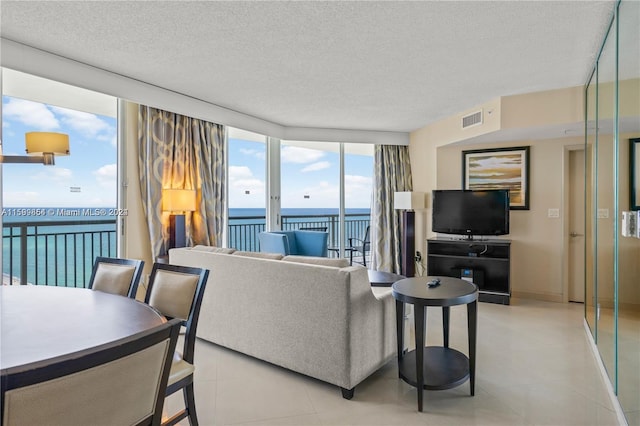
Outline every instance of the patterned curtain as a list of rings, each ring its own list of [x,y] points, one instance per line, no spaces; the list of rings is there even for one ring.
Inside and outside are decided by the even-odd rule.
[[[224,212],[226,207],[225,191],[226,179],[225,146],[225,130],[224,126],[146,106],[139,105],[138,121],[139,167],[143,206],[149,229],[153,258],[167,253],[169,214],[162,211],[162,188],[196,189],[196,211],[186,217],[187,244],[220,245],[222,238]]]
[[[400,273],[401,267],[401,211],[394,210],[393,203],[394,192],[412,191],[412,178],[408,146],[386,145],[376,145],[374,151],[374,182],[371,225],[371,237],[372,269],[395,273]]]

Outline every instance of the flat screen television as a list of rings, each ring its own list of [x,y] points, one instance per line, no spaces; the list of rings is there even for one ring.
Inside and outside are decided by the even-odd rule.
[[[433,210],[432,223],[432,231],[439,233],[465,235],[470,238],[476,235],[481,236],[493,236],[509,234],[509,190],[433,190],[432,195],[432,206]]]

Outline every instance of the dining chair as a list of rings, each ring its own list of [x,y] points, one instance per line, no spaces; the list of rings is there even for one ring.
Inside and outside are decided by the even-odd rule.
[[[145,302],[167,317],[174,319],[179,319],[186,328],[182,353],[176,351],[173,358],[166,393],[166,397],[182,389],[185,408],[162,423],[166,426],[173,425],[183,419],[188,417],[190,425],[198,426],[193,384],[195,339],[197,324],[203,295],[209,271],[205,269],[167,264],[154,263],[150,276],[145,298]]]
[[[144,264],[144,261],[140,260],[125,259],[104,257],[99,256],[95,259],[88,287],[94,290],[131,297],[135,299]]]
[[[134,335],[90,349],[60,356],[44,363],[37,362],[3,370],[1,380],[2,395],[0,401],[3,426],[35,425],[95,426],[130,425],[160,425],[165,392],[169,375],[172,357],[179,335],[181,324],[179,320],[174,320]]]
[[[365,232],[364,237],[361,239],[353,237],[348,238],[349,246],[347,249],[350,255],[350,264],[354,263],[353,262],[353,256],[354,252],[362,254],[362,263],[366,268],[366,254],[370,249],[370,226],[367,226]]]

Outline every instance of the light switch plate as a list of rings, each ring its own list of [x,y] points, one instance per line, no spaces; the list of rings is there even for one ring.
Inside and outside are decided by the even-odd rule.
[[[555,208],[551,208],[549,209],[548,210],[548,217],[551,218],[559,218],[560,215],[559,210],[560,209]]]
[[[609,209],[605,208],[603,208],[597,210],[597,216],[600,220],[601,219],[609,218]]]

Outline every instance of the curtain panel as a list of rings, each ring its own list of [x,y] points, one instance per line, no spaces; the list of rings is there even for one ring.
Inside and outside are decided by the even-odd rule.
[[[393,204],[394,192],[412,191],[412,177],[408,146],[388,145],[376,145],[374,149],[374,181],[371,224],[371,237],[372,269],[395,273],[401,273],[401,238],[402,226],[401,211],[395,210]]]
[[[167,253],[169,213],[162,212],[162,189],[196,189],[196,210],[190,215],[186,215],[187,244],[221,245],[226,205],[225,188],[226,182],[225,141],[226,135],[224,126],[142,105],[140,104],[138,118],[139,170],[143,205],[149,229],[153,258]]]

